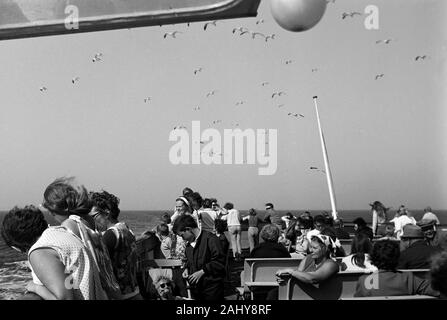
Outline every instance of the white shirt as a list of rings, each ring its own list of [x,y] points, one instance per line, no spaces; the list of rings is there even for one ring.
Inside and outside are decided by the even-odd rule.
[[[432,220],[436,221],[436,225],[439,225],[440,223],[439,219],[438,218],[434,213],[430,212],[427,212],[423,215],[422,220]]]
[[[235,209],[232,209],[228,211],[228,214],[222,217],[222,220],[226,220],[228,226],[240,226],[239,217],[240,216],[239,211]]]
[[[416,222],[414,218],[412,219],[410,218],[406,215],[402,215],[391,220],[391,222],[394,222],[395,228],[396,237],[400,240],[403,233],[403,227],[408,224],[411,224],[416,225]]]

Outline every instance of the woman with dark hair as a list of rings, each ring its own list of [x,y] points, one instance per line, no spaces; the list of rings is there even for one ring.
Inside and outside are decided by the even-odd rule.
[[[106,247],[99,232],[95,231],[95,223],[93,218],[89,214],[93,206],[93,204],[85,187],[77,185],[73,177],[67,178],[58,178],[49,185],[44,192],[44,200],[43,207],[47,209],[53,216],[56,221],[69,232],[79,239],[91,253],[95,264],[99,271],[102,286],[110,299],[122,299],[120,288],[114,275],[111,261]],[[43,248],[46,242],[38,241],[38,248]],[[53,246],[58,246],[56,242]]]
[[[371,205],[370,203],[371,208],[372,218],[372,226],[373,236],[384,236],[385,234],[385,225],[387,221],[387,212],[389,208],[387,208],[379,201],[374,201]]]
[[[352,241],[351,250],[351,254],[347,256],[342,259],[341,268],[342,271],[376,271],[378,268],[371,264],[370,259],[370,254],[372,250],[372,243],[367,235],[361,233],[354,236]]]
[[[137,300],[142,300],[139,290],[137,280],[137,256],[136,239],[134,233],[130,229],[125,222],[119,222],[118,217],[120,212],[119,205],[120,199],[114,195],[103,190],[102,192],[94,192],[90,193],[93,206],[90,215],[94,220],[98,231],[102,232],[102,238],[108,250],[112,263],[115,276],[120,286],[123,301],[124,300],[130,299]]]
[[[100,271],[95,263],[95,258],[79,237],[74,235],[72,231],[65,225],[49,227],[41,211],[32,205],[24,208],[14,207],[5,217],[2,224],[1,234],[6,244],[19,251],[27,252],[33,279],[27,286],[27,291],[34,293],[46,300],[102,300],[107,299],[107,295],[102,286],[100,278]]]
[[[353,221],[354,225],[355,234],[363,233],[364,234],[368,236],[371,241],[373,240],[374,236],[372,229],[368,227],[366,222],[363,218],[359,217]]]
[[[242,218],[242,220],[248,220],[249,227],[248,230],[248,238],[249,242],[250,252],[258,245],[259,241],[259,237],[258,235],[259,231],[258,227],[259,221],[256,210],[252,208],[249,211],[249,215]]]
[[[224,208],[226,215],[222,216],[222,219],[227,221],[228,229],[230,234],[232,250],[235,261],[242,261],[241,252],[241,222],[242,218],[238,210],[234,209],[234,205],[231,203],[225,203]]]
[[[359,278],[354,296],[355,297],[385,296],[408,295],[426,295],[439,296],[439,292],[434,291],[430,285],[430,281],[414,276],[412,272],[401,272],[397,271],[397,267],[400,254],[399,244],[395,241],[390,240],[376,241],[371,254],[371,262],[378,268],[378,272],[370,275],[364,275]]]
[[[329,236],[319,234],[312,236],[310,244],[310,254],[303,259],[300,263],[297,270],[289,268],[285,269],[279,269],[276,273],[278,283],[282,283],[287,277],[292,277],[299,281],[306,283],[315,284],[319,283],[328,279],[337,273],[339,270],[338,264],[331,259],[331,252],[333,251],[332,242]]]

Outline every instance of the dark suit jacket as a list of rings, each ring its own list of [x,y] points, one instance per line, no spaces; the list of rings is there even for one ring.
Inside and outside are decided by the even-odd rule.
[[[416,242],[411,245],[406,249],[402,251],[399,258],[398,269],[430,269],[430,260],[431,256],[439,250],[437,247],[433,247],[426,244],[424,240],[421,240]]]
[[[207,231],[202,231],[197,240],[194,249],[189,243],[187,246],[185,251],[187,259],[187,267],[190,275],[202,269],[205,273],[196,285],[192,287],[193,298],[200,300],[222,300],[224,293],[225,261],[225,256],[221,246],[220,241],[217,236]]]
[[[263,242],[254,248],[250,254],[250,258],[291,258],[290,254],[285,247],[285,246],[279,243]]]

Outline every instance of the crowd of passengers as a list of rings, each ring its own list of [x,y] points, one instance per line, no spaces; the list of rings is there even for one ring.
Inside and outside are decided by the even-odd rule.
[[[44,201],[40,206],[15,207],[3,218],[1,234],[6,244],[16,250],[27,254],[33,280],[28,283],[26,290],[42,299],[83,300],[138,300],[142,299],[220,301],[225,299],[225,284],[229,278],[230,264],[241,262],[246,258],[299,258],[300,262],[297,268],[278,269],[276,273],[277,282],[282,286],[288,279],[314,285],[328,281],[340,272],[359,271],[366,273],[358,279],[354,297],[415,295],[419,294],[445,298],[447,291],[447,236],[438,228],[439,220],[428,206],[424,211],[424,216],[418,222],[402,204],[392,219],[388,219],[389,210],[379,200],[371,204],[372,229],[362,217],[354,220],[354,234],[350,235],[345,229],[342,220],[335,220],[327,213],[313,216],[307,211],[297,217],[291,213],[282,216],[270,202],[265,205],[265,214],[259,214],[252,208],[244,218],[229,201],[221,208],[216,198],[205,198],[187,187],[176,200],[173,214],[164,213],[155,228],[137,237],[125,222],[119,220],[119,198],[107,191],[93,192],[76,183],[74,178],[58,178],[46,188],[43,195]],[[141,279],[142,269],[137,242],[151,239],[156,257],[181,261],[180,274],[161,272],[152,276],[149,287]],[[278,300],[278,290],[266,287],[252,288],[254,300]],[[241,246],[242,223],[246,220],[248,224],[249,253],[243,254]],[[429,277],[422,278],[401,269],[429,269]],[[371,286],[367,277],[373,271],[377,276],[377,285]],[[341,243],[348,239],[352,241],[350,251],[346,252]],[[43,213],[50,213],[56,225],[50,226]]]

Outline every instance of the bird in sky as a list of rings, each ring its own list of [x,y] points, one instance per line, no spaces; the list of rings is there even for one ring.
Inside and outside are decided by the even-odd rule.
[[[81,77],[76,77],[72,78],[71,82],[72,80],[72,84],[73,84],[81,79],[79,78]]]
[[[266,42],[270,39],[274,40],[276,35],[274,34],[269,35],[265,36],[265,40]]]
[[[211,91],[206,94],[206,97],[209,97],[215,94],[217,92],[214,90]]]
[[[200,67],[196,69],[195,68],[194,72],[195,76],[198,72],[201,72],[203,70],[202,67]]]
[[[144,97],[144,102],[147,103],[150,101],[151,101],[151,97],[146,97],[145,99]]]
[[[245,31],[250,31],[246,28],[241,26],[240,27],[234,28],[232,31],[233,35],[236,31],[240,31],[238,32],[241,33]]]
[[[264,86],[268,85],[270,83],[268,82],[262,82],[261,85]]]
[[[180,31],[172,31],[174,32],[169,32],[165,33],[163,37],[164,37],[166,40],[167,36],[171,36],[172,38],[176,38],[176,35],[180,33],[184,33]]]
[[[197,106],[192,109],[195,111],[197,111],[201,109],[199,108],[201,107]]]
[[[375,80],[379,80],[378,79],[383,77],[384,76],[383,72],[382,74],[379,74],[375,76]]]
[[[344,12],[342,14],[342,19],[344,19],[349,16],[352,18],[356,15],[361,15],[359,16],[363,15],[359,12],[352,12],[348,13]]]
[[[93,62],[97,62],[102,61],[103,55],[102,53],[96,53],[92,59]]]
[[[311,166],[310,169],[311,170],[321,171],[321,172],[325,173],[325,171],[316,167]]]
[[[276,107],[281,108],[284,106],[284,105],[285,104],[281,104]]]
[[[243,31],[239,34],[241,36],[245,34],[251,34],[251,33],[248,29]]]
[[[260,18],[262,19],[260,19],[256,21],[256,25],[263,23],[264,23],[264,19]]]
[[[222,120],[213,120],[212,122],[213,124],[217,124],[222,122]]]
[[[259,32],[252,32],[251,34],[253,39],[256,39],[254,38],[258,35],[259,37],[263,37],[265,39],[266,36],[263,34]]]
[[[385,39],[383,40],[377,40],[376,43],[377,44],[383,43],[388,44],[392,41],[394,40],[392,39]]]
[[[205,32],[209,25],[217,26],[216,25],[217,21],[211,21],[213,22],[208,22],[204,24],[204,31],[205,29]]]
[[[174,130],[187,129],[185,126],[181,125],[182,126],[176,126],[175,125]]]
[[[292,62],[292,60],[287,60],[286,59],[285,64],[291,64]]]
[[[43,86],[38,89],[42,92],[44,92],[48,89],[44,86]]]
[[[311,72],[317,72],[318,70],[318,68],[312,68]]]
[[[287,94],[285,92],[281,91],[277,92],[274,92],[271,97],[274,98],[276,96],[281,96]]]
[[[244,101],[240,100],[241,101],[236,102],[235,106],[236,104],[236,106],[244,104]]]
[[[425,55],[419,56],[419,55],[415,57],[415,61],[421,60],[425,60],[427,57],[427,55]]]

